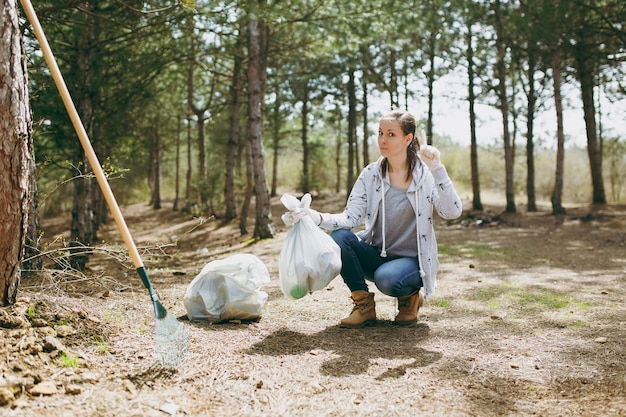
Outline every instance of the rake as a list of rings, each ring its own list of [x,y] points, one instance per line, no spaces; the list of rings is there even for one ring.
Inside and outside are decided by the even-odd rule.
[[[20,0],[23,8],[39,42],[55,83],[60,92],[63,101],[97,181],[131,257],[137,272],[148,291],[153,303],[156,319],[155,327],[156,331],[156,357],[165,368],[177,368],[182,361],[186,352],[188,344],[188,335],[182,323],[169,313],[161,303],[153,287],[141,258],[99,162],[76,109],[36,14],[29,0]]]

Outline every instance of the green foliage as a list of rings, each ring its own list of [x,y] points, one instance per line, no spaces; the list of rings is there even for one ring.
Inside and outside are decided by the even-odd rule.
[[[29,304],[29,305],[26,312],[27,316],[32,319],[33,317],[34,319],[37,315],[36,308],[34,304]]]
[[[111,353],[107,342],[103,337],[97,336],[95,338],[94,336],[94,341],[96,344],[98,353],[102,355],[107,355]]]
[[[64,351],[63,351],[59,357],[63,367],[73,368],[77,367],[79,363],[79,357]]]
[[[121,3],[93,3],[81,8],[55,0],[39,16],[86,126],[97,151],[107,167],[113,190],[121,205],[150,199],[150,147],[157,129],[161,148],[162,199],[174,198],[177,139],[181,139],[179,151],[179,184],[182,198],[187,168],[193,172],[191,198],[195,200],[200,191],[208,195],[213,210],[220,211],[223,203],[225,149],[229,136],[231,85],[236,57],[245,56],[247,51],[239,36],[249,5],[201,0],[168,4],[163,9],[145,4],[145,10],[134,10]],[[293,0],[268,3],[255,12],[267,23],[271,36],[268,53],[265,150],[278,147],[277,188],[297,190],[302,182],[301,108],[305,99],[309,107],[308,138],[310,149],[310,188],[318,190],[336,189],[338,176],[344,190],[347,165],[347,107],[346,74],[353,69],[359,86],[371,96],[378,91],[404,106],[418,109],[418,117],[427,113],[429,80],[434,82],[434,95],[439,94],[438,79],[452,71],[465,78],[467,21],[473,24],[476,69],[476,88],[481,104],[493,103],[493,82],[489,72],[493,65],[493,32],[485,2],[444,2],[332,1]],[[528,56],[537,54],[539,103],[547,103],[551,97],[546,41],[572,38],[574,29],[581,26],[602,50],[589,49],[598,63],[598,79],[606,80],[602,91],[618,101],[624,95],[610,82],[623,74],[623,63],[607,60],[620,44],[621,33],[614,33],[615,22],[623,22],[621,2],[610,0],[589,8],[585,2],[575,5],[562,2],[570,18],[563,20],[550,2],[536,0],[525,3],[507,3],[510,90],[518,97],[512,107],[519,115],[524,114]],[[80,173],[78,141],[30,31],[26,31],[28,61],[42,214],[49,215],[67,214],[72,207],[72,180]],[[478,156],[481,193],[491,202],[504,201],[505,181],[502,145],[480,143]],[[566,149],[564,203],[587,203],[592,193],[588,157],[585,149]],[[441,149],[445,165],[464,199],[471,198],[469,149],[436,134],[434,144]],[[605,141],[605,171],[611,203],[623,201],[626,194],[624,139],[618,136]],[[537,199],[548,202],[554,185],[555,151],[539,144],[535,154]],[[242,105],[235,183],[239,198],[246,188],[244,147],[247,119],[244,66],[239,94]],[[198,178],[196,131],[198,116],[189,110],[189,92],[195,107],[206,107],[207,178]],[[526,156],[518,133],[514,168],[516,200],[523,203],[526,192]],[[574,51],[563,46],[566,73],[574,73]],[[273,153],[266,152],[266,171],[273,169]],[[193,88],[188,92],[188,76],[193,61]],[[191,155],[186,148],[188,124],[191,128]],[[451,98],[464,105],[466,90]],[[363,142],[360,125],[356,128],[359,152]],[[371,160],[378,156],[374,139],[370,148]],[[358,91],[357,111],[361,111],[363,91]],[[568,78],[563,82],[578,89],[576,81]],[[273,105],[279,110],[275,119],[270,118]],[[335,160],[338,145],[341,169]],[[517,126],[523,126],[523,117],[518,115]],[[370,107],[370,123],[375,115]]]

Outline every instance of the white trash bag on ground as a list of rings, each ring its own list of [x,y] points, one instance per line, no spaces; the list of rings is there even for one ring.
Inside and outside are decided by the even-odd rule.
[[[325,288],[340,272],[342,264],[341,259],[341,252],[339,247],[330,236],[318,227],[309,216],[305,216],[297,222],[287,234],[283,243],[279,257],[279,278],[281,289],[284,295],[293,299],[303,298],[306,294]],[[300,201],[294,196],[287,194],[282,195],[281,201],[288,210],[292,211],[299,208],[309,208],[311,201],[311,196],[307,192]],[[283,221],[287,222],[283,215]]]
[[[213,323],[229,320],[254,320],[260,318],[262,310],[268,298],[268,294],[261,290],[262,285],[270,282],[268,269],[262,261],[253,255],[247,254],[236,254],[224,259],[209,262],[194,279],[188,287],[183,300],[189,320],[206,320]]]

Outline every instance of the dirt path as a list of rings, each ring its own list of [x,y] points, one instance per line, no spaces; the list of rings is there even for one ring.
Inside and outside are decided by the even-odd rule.
[[[547,416],[626,416],[626,330],[624,326],[626,286],[626,207],[609,207],[590,213],[586,208],[570,209],[568,215],[557,220],[546,211],[505,217],[467,216],[462,223],[437,226],[442,265],[438,290],[421,311],[417,326],[399,329],[389,325],[395,314],[394,300],[376,292],[378,326],[357,330],[338,329],[335,324],[350,311],[349,292],[338,277],[324,290],[294,301],[283,297],[278,282],[278,256],[286,230],[281,226],[276,239],[250,244],[249,236],[239,237],[237,225],[221,227],[214,221],[202,221],[164,209],[156,213],[141,204],[123,210],[163,304],[177,317],[186,315],[181,299],[189,283],[207,262],[237,253],[252,253],[267,265],[272,281],[262,289],[270,295],[260,322],[215,324],[183,322],[190,335],[189,353],[176,373],[155,366],[153,306],[135,273],[110,257],[121,250],[112,224],[100,234],[106,243],[85,277],[50,271],[43,278],[23,280],[20,303],[0,316],[0,392],[0,416],[356,416],[400,416],[413,415],[468,416],[536,415]],[[66,231],[62,223],[44,221],[48,241]],[[342,198],[317,199],[315,207],[340,207]],[[69,354],[61,355],[54,341],[60,342]],[[283,210],[276,199],[275,222]]]

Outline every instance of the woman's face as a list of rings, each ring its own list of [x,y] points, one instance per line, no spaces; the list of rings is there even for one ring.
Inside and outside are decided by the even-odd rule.
[[[400,123],[396,120],[390,119],[383,119],[379,122],[378,143],[381,155],[387,158],[396,158],[401,157],[406,158],[407,153],[407,149],[412,139],[412,134],[405,135],[402,130]]]

